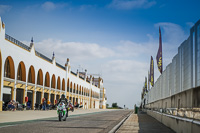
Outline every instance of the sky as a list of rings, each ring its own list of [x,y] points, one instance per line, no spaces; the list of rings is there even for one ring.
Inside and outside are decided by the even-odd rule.
[[[0,15],[6,26],[6,33],[14,38],[23,42],[29,46],[32,36],[35,44],[35,49],[40,52],[51,58],[54,51],[56,61],[63,65],[69,57],[70,63],[74,72],[78,69],[81,71],[87,69],[88,73],[93,74],[101,74],[104,81],[104,87],[106,88],[107,102],[110,106],[116,102],[122,107],[125,105],[129,108],[133,108],[134,104],[140,104],[142,88],[150,66],[150,58],[152,55],[155,60],[158,48],[159,34],[158,30],[160,25],[162,35],[163,45],[163,59],[164,69],[171,61],[173,57],[178,51],[178,46],[189,37],[190,29],[199,19],[200,9],[199,10],[200,1],[196,0],[120,0],[51,0],[47,1],[45,0],[0,0]],[[155,82],[160,74],[155,63]]]

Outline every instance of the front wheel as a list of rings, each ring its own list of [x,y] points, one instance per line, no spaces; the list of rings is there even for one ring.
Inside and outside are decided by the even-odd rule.
[[[62,112],[59,112],[59,121],[61,121],[62,117]]]

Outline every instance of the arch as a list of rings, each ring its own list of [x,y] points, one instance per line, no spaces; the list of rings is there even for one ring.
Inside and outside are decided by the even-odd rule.
[[[68,77],[67,84],[67,92],[69,92],[69,87],[70,89],[69,83],[69,79]]]
[[[70,92],[72,92],[72,81],[70,84]]]
[[[1,84],[2,72],[2,62],[1,49],[0,51],[0,94],[1,94],[1,90],[2,92],[3,90],[2,89],[4,88],[1,88]],[[0,112],[2,108],[2,103],[0,103]],[[0,95],[0,100],[1,99],[1,95]]]
[[[43,73],[41,69],[39,69],[37,76],[37,84],[39,85],[43,85]]]
[[[29,69],[28,78],[28,82],[31,83],[35,84],[35,71],[33,66],[31,65]]]
[[[62,90],[65,91],[65,81],[63,77],[62,84]]]
[[[50,77],[48,72],[46,72],[45,77],[45,85],[46,87],[50,87]]]
[[[26,69],[23,61],[21,61],[18,66],[17,76],[17,80],[20,80],[26,82]]]
[[[78,93],[81,94],[81,84],[78,90]]]
[[[74,84],[73,93],[75,93],[76,86],[75,82]]]
[[[14,70],[15,66],[14,68],[14,62],[11,56],[8,56],[5,61],[4,70],[4,77],[15,79],[15,68]]]
[[[78,95],[78,89],[79,87],[78,86],[80,85],[77,84],[76,92]]]
[[[60,76],[58,76],[57,83],[57,89],[61,90],[60,89]]]
[[[51,88],[55,88],[55,79],[56,81],[55,76],[53,73],[51,81]]]

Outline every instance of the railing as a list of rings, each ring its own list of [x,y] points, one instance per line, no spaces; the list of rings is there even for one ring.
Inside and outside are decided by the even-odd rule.
[[[76,76],[78,75],[72,71],[71,72],[72,74]]]
[[[6,39],[21,47],[29,51],[30,51],[30,47],[19,41],[12,37],[7,34],[5,34],[5,39]],[[44,55],[37,51],[35,51],[36,55],[50,62],[52,62],[52,60]],[[58,63],[56,63],[56,65],[64,69],[66,68]]]
[[[14,82],[15,80],[11,78],[7,77],[4,77],[4,78],[5,81],[9,81]]]
[[[155,112],[160,114],[169,116],[175,118],[179,117],[183,119],[187,118],[191,120],[193,120],[191,119],[198,120],[199,122],[200,118],[199,119],[200,112],[200,108],[179,108],[181,109],[175,108],[163,108],[165,109],[159,108],[161,109],[155,108],[147,108],[147,110]]]
[[[6,34],[5,35],[5,39],[6,39],[21,47],[29,51],[30,49],[30,47],[17,40],[10,36]]]
[[[64,69],[66,68],[58,63],[55,64],[63,69]]]
[[[50,62],[52,62],[52,60],[44,55],[37,51],[35,51],[36,55]]]
[[[84,78],[80,76],[78,77],[84,80]]]

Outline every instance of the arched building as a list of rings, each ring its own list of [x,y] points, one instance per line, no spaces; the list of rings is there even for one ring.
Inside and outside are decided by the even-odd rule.
[[[24,97],[27,97],[32,109],[33,109],[35,104],[39,104],[42,102],[42,98],[46,98],[50,102],[54,104],[56,100],[60,98],[61,94],[65,94],[68,99],[73,103],[83,105],[83,109],[92,108],[98,109],[99,107],[103,108],[101,104],[104,99],[100,98],[100,94],[103,90],[102,85],[101,87],[94,84],[93,77],[87,78],[87,71],[79,73],[78,70],[76,73],[72,72],[69,59],[66,60],[65,67],[56,62],[55,56],[53,54],[52,60],[39,52],[35,50],[33,40],[31,41],[30,46],[28,46],[10,36],[5,33],[5,24],[0,19],[0,111],[2,111],[2,104],[11,101],[9,100],[14,100],[22,104],[27,104]],[[100,84],[103,85],[103,80],[99,80]],[[105,107],[105,101],[103,101]],[[91,95],[94,93],[96,95]]]

